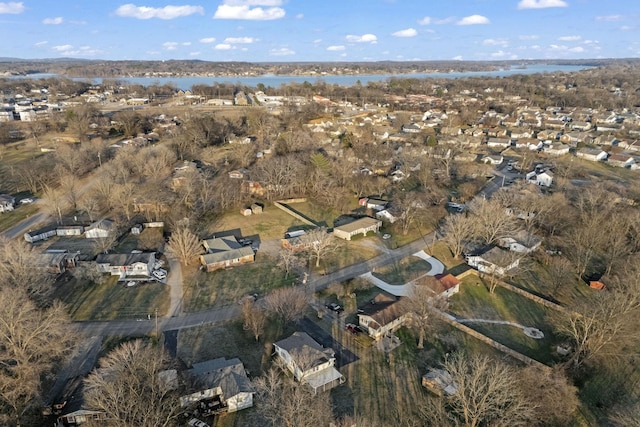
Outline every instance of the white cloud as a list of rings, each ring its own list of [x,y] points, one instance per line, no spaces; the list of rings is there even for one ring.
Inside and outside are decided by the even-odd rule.
[[[260,40],[250,37],[229,37],[224,40],[224,43],[233,44],[250,44],[256,42]]]
[[[397,31],[393,33],[392,32],[392,36],[397,37],[406,37],[404,38],[410,37],[414,37],[417,35],[417,31],[413,28],[409,28],[403,30]]]
[[[498,38],[500,39],[487,39],[483,40],[482,44],[486,46],[500,46],[507,47],[509,44],[508,40],[503,38]]]
[[[521,35],[517,37],[519,38],[517,39],[525,41],[528,40],[535,40],[539,39],[539,36],[537,35]]]
[[[494,58],[501,58],[506,56],[508,54],[500,49],[499,51],[491,53],[491,55],[490,56]]]
[[[133,4],[126,4],[119,7],[115,10],[116,15],[123,17],[128,17],[140,19],[150,19],[155,18],[167,20],[187,16],[194,14],[204,14],[204,8],[200,6],[193,6],[189,5],[179,6],[168,5],[162,8],[156,8],[144,6],[137,6]]]
[[[377,43],[377,37],[373,34],[365,34],[361,36],[355,35],[348,35],[346,36],[346,40],[350,42],[361,43],[370,43],[374,44]]]
[[[279,6],[283,4],[283,0],[223,0],[223,4],[235,6],[245,6],[243,5],[252,6],[268,6],[272,7],[275,6]]]
[[[345,50],[345,46],[341,45],[331,45],[333,46],[329,46],[325,49],[328,51],[343,51]]]
[[[174,42],[166,42],[161,45],[165,48],[164,49],[172,51],[172,50],[176,50],[179,44],[180,43]]]
[[[518,9],[540,9],[547,8],[566,7],[569,5],[563,0],[521,0],[518,4]]]
[[[582,37],[578,35],[574,35],[576,36],[564,36],[558,37],[558,39],[556,40],[563,41],[577,41],[582,39]]]
[[[272,56],[286,56],[295,55],[295,51],[292,50],[288,48],[282,48],[278,49],[272,49],[269,51],[269,55]]]
[[[0,2],[0,14],[19,14],[23,12],[24,12],[25,8],[23,3],[21,2]]]
[[[458,56],[454,56],[452,59],[452,60],[461,61],[463,60],[463,57],[460,55],[456,55]]]
[[[63,23],[63,17],[57,17],[53,18],[47,18],[43,19],[42,23],[48,25],[58,25]]]
[[[284,17],[286,13],[285,10],[279,7],[267,7],[269,8],[256,7],[252,8],[251,5],[246,4],[242,5],[235,5],[224,4],[219,5],[213,17],[215,19],[228,19],[251,20],[256,20],[260,21],[265,20],[271,20],[280,19]]]
[[[553,52],[564,52],[581,53],[585,51],[584,47],[579,46],[575,47],[569,47],[565,45],[560,45],[552,44],[549,49]]]
[[[189,55],[190,56],[198,56],[202,53],[198,51],[194,52],[190,52]]]
[[[475,14],[477,15],[466,16],[457,22],[456,21],[456,25],[476,25],[489,24],[490,22],[488,18],[484,16]]]
[[[68,44],[64,45],[60,45],[54,46],[53,45],[52,50],[59,52],[64,52],[69,51],[73,49],[73,46]]]
[[[40,41],[42,42],[38,42],[33,45],[39,47],[49,44],[48,43],[48,41]]]
[[[418,19],[418,23],[421,25],[428,25],[432,23],[432,18],[428,16],[426,16],[419,20]]]
[[[209,38],[203,38],[198,41],[201,43],[212,43],[216,41],[216,38],[212,37],[207,37]]]
[[[606,16],[598,16],[594,19],[597,21],[612,22],[617,22],[623,20],[624,17],[621,15],[608,15]]]
[[[222,44],[217,44],[214,48],[214,49],[219,50],[230,50],[235,48],[233,46],[229,44],[221,43]]]
[[[636,28],[632,26],[624,25],[626,26],[622,26],[621,25],[620,30],[624,31],[628,31],[633,30]]]
[[[182,45],[185,46],[189,46],[193,43],[189,42],[183,42]]]
[[[304,19],[304,14],[302,13],[300,13],[296,15],[296,19],[300,19],[298,20]]]

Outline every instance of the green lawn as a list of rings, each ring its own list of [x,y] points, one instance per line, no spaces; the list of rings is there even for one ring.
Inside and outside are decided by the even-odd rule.
[[[320,267],[315,268],[315,260],[312,260],[312,271],[319,273],[330,273],[351,265],[359,263],[370,259],[380,254],[380,251],[373,247],[367,245],[363,242],[358,240],[348,242],[337,239],[338,241],[338,246],[336,250],[320,261]]]
[[[442,241],[437,241],[434,245],[430,246],[425,251],[436,258],[444,264],[447,269],[452,269],[462,264],[465,264],[462,258],[458,259],[454,258],[451,252],[446,244]]]
[[[164,315],[169,305],[170,300],[168,286],[154,282],[143,284],[128,288],[122,282],[118,283],[116,276],[111,276],[105,283],[101,284],[88,283],[73,279],[68,282],[58,284],[54,295],[65,303],[73,320],[84,321],[89,320],[144,319],[149,315],[154,316],[155,309],[158,308],[158,315]]]
[[[400,260],[391,265],[376,269],[371,273],[376,277],[392,285],[398,286],[403,285],[424,275],[433,268],[430,263],[420,258],[414,256],[410,256]]]
[[[526,336],[520,328],[509,325],[505,325],[481,323],[464,323],[468,326],[501,343],[513,349],[539,361],[548,364],[554,361],[553,354],[553,347],[557,344],[551,328],[546,319],[548,309],[527,298],[498,286],[494,293],[490,294],[487,288],[477,276],[472,275],[463,279],[460,292],[451,298],[450,312],[457,317],[468,319],[502,320],[517,323],[527,327],[534,327],[540,329],[545,335],[544,339],[537,340]]]
[[[210,272],[198,271],[192,274],[185,274],[184,287],[184,310],[188,312],[194,312],[214,307],[237,303],[243,296],[253,293],[264,294],[273,289],[285,286],[291,285],[295,278],[290,276],[286,279],[284,271],[277,267],[272,259],[264,255],[257,254],[255,262],[227,269]]]
[[[303,226],[303,223],[271,204],[266,204],[263,213],[246,217],[240,214],[239,211],[228,212],[212,223],[209,229],[207,230],[209,234],[222,231],[231,230],[240,230],[243,236],[259,235],[261,240],[284,238],[284,234],[289,228]]]
[[[10,212],[0,213],[0,231],[6,230],[12,227],[21,221],[29,217],[38,211],[38,206],[34,204],[28,204],[26,205],[17,205],[15,210]]]

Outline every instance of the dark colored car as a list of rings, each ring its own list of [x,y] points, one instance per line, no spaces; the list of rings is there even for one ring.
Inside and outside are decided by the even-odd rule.
[[[343,311],[343,308],[339,305],[336,303],[330,303],[326,305],[326,309],[327,308],[332,311],[336,312],[340,312]]]

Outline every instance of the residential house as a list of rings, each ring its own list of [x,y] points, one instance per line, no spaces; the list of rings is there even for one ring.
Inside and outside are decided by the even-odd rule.
[[[255,253],[251,246],[244,246],[239,243],[234,235],[203,240],[202,243],[205,249],[205,254],[200,255],[201,264],[205,267],[206,271],[211,272],[217,270],[254,262],[255,260]]]
[[[388,208],[375,213],[375,217],[380,220],[392,224],[402,217],[402,213],[399,209],[395,208]]]
[[[351,240],[351,238],[359,234],[365,235],[372,230],[376,234],[382,225],[382,221],[369,217],[362,217],[351,222],[334,228],[333,233],[335,236],[346,240]]]
[[[56,229],[56,235],[59,236],[65,237],[74,236],[81,236],[84,232],[84,226],[79,225],[77,226],[58,226]]]
[[[15,199],[13,196],[6,194],[0,194],[0,213],[9,212],[14,210],[15,203]]]
[[[609,153],[597,148],[593,148],[585,147],[576,151],[576,156],[590,161],[602,161],[607,159]]]
[[[500,155],[487,155],[481,158],[484,163],[488,163],[492,165],[497,165],[502,164],[503,160],[504,162],[504,157]]]
[[[105,238],[109,236],[116,231],[116,227],[114,222],[107,219],[103,219],[92,224],[86,229],[85,234],[85,238]]]
[[[580,142],[585,142],[590,135],[588,133],[579,131],[573,131],[564,134],[560,137],[560,141],[564,143],[575,145]]]
[[[510,252],[497,247],[486,247],[470,253],[465,256],[467,264],[481,272],[489,274],[493,274],[501,276],[505,274],[510,270],[518,266],[520,261],[519,258],[513,257],[508,254]]]
[[[57,228],[55,225],[51,225],[35,230],[24,233],[24,238],[27,242],[32,243],[43,240],[46,240],[51,237],[56,236],[57,232]]]
[[[248,178],[248,173],[250,172],[246,169],[244,168],[241,168],[230,171],[228,174],[229,178],[234,179],[244,179]]]
[[[613,166],[627,168],[632,168],[636,163],[634,157],[628,154],[622,153],[614,154],[609,155],[607,159],[607,163]]]
[[[433,277],[436,279],[437,288],[433,290],[435,290],[438,295],[443,295],[448,298],[456,293],[458,294],[461,281],[453,275],[449,273],[450,274],[438,274]]]
[[[421,131],[421,127],[414,123],[411,124],[407,125],[402,125],[401,130],[402,132],[407,133],[420,133]]]
[[[60,402],[53,405],[53,413],[59,415],[54,426],[58,427],[77,426],[86,423],[97,423],[99,424],[107,419],[106,415],[103,411],[94,409],[87,406],[84,399],[84,383],[80,377],[79,381],[75,381],[69,384],[74,388],[69,390],[67,397]]]
[[[384,293],[378,293],[375,297],[366,304],[358,308],[358,321],[360,326],[367,332],[369,336],[377,340],[391,333],[406,324],[410,318],[410,314],[406,310],[399,302],[400,300],[394,296]]]
[[[524,230],[521,230],[507,237],[501,238],[499,241],[499,245],[511,251],[521,253],[529,253],[534,251],[540,247],[542,239]]]
[[[492,137],[488,139],[487,143],[488,147],[495,148],[505,148],[511,146],[511,140],[507,138],[500,138]]]
[[[387,208],[389,202],[384,200],[373,198],[368,198],[366,202],[366,207],[375,211],[381,211]]]
[[[335,367],[335,352],[330,348],[324,348],[307,334],[303,332],[295,332],[288,338],[273,343],[275,352],[278,357],[299,382],[307,384],[313,389],[314,393],[330,389],[345,382],[345,378]]]
[[[526,174],[525,178],[527,182],[535,184],[540,186],[551,187],[553,180],[553,173],[549,170],[537,169]]]
[[[203,412],[213,413],[222,412],[235,412],[253,406],[253,395],[255,391],[248,377],[243,364],[238,358],[227,360],[223,357],[193,364],[192,368],[186,371],[187,376],[191,381],[196,391],[191,394],[180,397],[180,403],[183,408],[197,406],[207,409]]]
[[[46,252],[35,255],[35,260],[37,267],[43,268],[53,274],[60,274],[75,267],[78,260],[78,253],[70,253],[66,250],[61,252]]]
[[[575,121],[570,123],[570,128],[574,130],[583,131],[588,131],[592,126],[590,122],[580,121]]]
[[[547,154],[556,156],[568,154],[570,151],[570,146],[565,144],[559,143],[557,144],[552,144],[543,148],[543,151]]]
[[[119,276],[119,282],[132,277],[147,278],[151,276],[156,259],[155,252],[149,252],[145,253],[131,253],[99,254],[95,260],[99,272],[106,273]]]
[[[430,391],[439,396],[445,395],[450,396],[454,395],[457,391],[458,387],[453,380],[451,376],[446,370],[433,368],[422,377],[422,385]]]

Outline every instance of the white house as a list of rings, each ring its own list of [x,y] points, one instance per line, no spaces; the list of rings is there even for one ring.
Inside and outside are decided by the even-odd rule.
[[[587,147],[580,149],[576,152],[576,156],[582,158],[586,160],[595,161],[602,161],[607,159],[608,153],[600,149],[594,148],[590,148]]]
[[[24,238],[27,242],[32,243],[43,240],[45,240],[51,237],[56,236],[57,232],[57,226],[47,226],[42,228],[24,233]]]
[[[115,232],[115,225],[112,220],[104,219],[91,224],[86,230],[85,233],[85,238],[103,238],[110,237],[111,233]]]
[[[367,332],[369,336],[377,340],[405,325],[410,320],[410,315],[403,306],[399,303],[399,299],[390,295],[379,293],[371,300],[366,304],[358,308],[358,317],[359,325]]]
[[[487,144],[490,147],[494,147],[505,148],[511,146],[511,140],[506,138],[499,138],[493,137],[488,139]]]
[[[559,143],[557,144],[552,144],[543,148],[543,151],[548,154],[552,155],[556,155],[556,156],[568,154],[570,150],[570,146],[565,144]]]
[[[307,334],[303,332],[294,332],[291,336],[287,338],[274,343],[275,353],[298,381],[309,385],[315,392],[328,390],[336,386],[345,382],[344,376],[334,367],[335,363],[335,352],[330,348],[324,348]]]
[[[5,212],[9,212],[14,210],[15,201],[14,197],[7,194],[0,194],[0,212],[4,213]]]
[[[335,236],[346,240],[351,240],[351,238],[359,234],[366,235],[369,231],[377,232],[382,225],[382,221],[369,217],[363,217],[349,223],[334,228],[333,233]]]
[[[526,178],[527,182],[536,184],[540,186],[551,187],[553,180],[553,176],[554,176],[552,172],[548,170],[535,170],[527,173]]]
[[[497,165],[502,164],[504,160],[503,156],[499,155],[487,155],[482,158],[483,163],[488,163],[492,165]]]
[[[180,397],[180,403],[183,408],[202,403],[216,411],[235,412],[253,406],[253,395],[255,391],[246,373],[243,363],[237,358],[227,360],[223,357],[199,363],[194,363],[191,369],[186,372],[187,376],[191,379],[196,391],[191,394]]]
[[[509,251],[504,250],[497,247],[494,247],[488,250],[484,249],[474,253],[466,255],[466,261],[468,265],[484,273],[493,274],[501,276],[519,265],[519,258],[516,258],[509,255]]]
[[[153,267],[156,260],[155,256],[155,252],[150,252],[146,253],[109,254],[99,254],[95,260],[99,272],[106,273],[119,276],[119,280],[124,280],[129,277],[135,276],[144,278],[149,277],[153,271]]]
[[[499,245],[510,250],[511,251],[521,253],[529,253],[534,251],[541,246],[542,239],[523,230],[522,230],[508,237],[505,237],[499,240]]]

